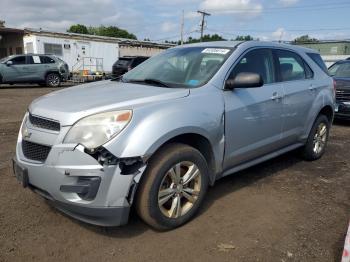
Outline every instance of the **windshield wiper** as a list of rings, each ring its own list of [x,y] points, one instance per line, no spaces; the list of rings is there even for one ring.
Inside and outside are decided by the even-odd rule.
[[[128,79],[127,82],[134,83],[142,83],[151,84],[151,85],[153,84],[163,87],[171,88],[172,86],[167,83],[164,82],[160,80],[151,78],[145,78],[147,79],[140,80],[132,79]]]

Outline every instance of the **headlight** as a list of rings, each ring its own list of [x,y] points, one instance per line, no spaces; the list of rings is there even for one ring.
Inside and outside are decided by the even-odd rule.
[[[93,115],[83,118],[74,124],[72,128],[69,131],[64,140],[64,143],[79,143],[83,145],[89,149],[93,149],[98,147],[102,145],[120,133],[126,126],[130,121],[132,117],[132,110],[125,110],[123,111],[118,111],[102,113]]]

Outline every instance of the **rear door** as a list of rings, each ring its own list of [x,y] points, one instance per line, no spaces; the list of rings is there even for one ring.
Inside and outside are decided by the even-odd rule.
[[[254,159],[279,149],[284,146],[281,142],[283,111],[282,99],[283,95],[283,87],[281,83],[277,83],[272,52],[270,49],[254,49],[243,55],[230,74],[229,79],[234,78],[238,73],[247,72],[251,72],[260,74],[264,81],[264,85],[259,88],[237,88],[232,91],[224,91],[225,107],[225,137],[226,141],[224,167],[226,170],[235,166]]]
[[[28,71],[28,78],[32,81],[37,81],[44,80],[45,65],[41,62],[40,56],[36,55],[31,55],[33,56],[27,56]]]
[[[279,49],[274,51],[275,57],[275,63],[277,67],[279,81],[283,84],[284,91],[283,104],[283,139],[285,143],[290,144],[296,143],[305,129],[305,125],[307,124],[307,117],[317,93],[318,87],[313,78],[313,73],[311,69],[299,54],[288,50],[281,50]]]

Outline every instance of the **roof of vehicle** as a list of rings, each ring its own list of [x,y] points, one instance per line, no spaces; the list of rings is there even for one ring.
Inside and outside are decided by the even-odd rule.
[[[119,59],[124,59],[125,58],[129,59],[140,58],[150,58],[147,56],[122,56],[124,57],[119,57]]]
[[[257,41],[253,40],[255,41],[222,41],[204,42],[191,44],[187,44],[180,46],[174,48],[189,47],[219,47],[234,48],[240,45],[247,47],[245,48],[256,47],[275,47],[286,48],[301,51],[299,52],[318,53],[316,50],[300,46],[283,43],[273,42],[261,41]]]

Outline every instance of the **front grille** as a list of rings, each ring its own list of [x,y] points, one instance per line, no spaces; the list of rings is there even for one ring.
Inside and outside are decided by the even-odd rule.
[[[350,101],[350,89],[349,91],[345,90],[337,90],[336,93],[336,99],[339,101]]]
[[[43,118],[31,115],[30,113],[29,115],[29,120],[33,126],[39,127],[39,128],[51,130],[56,131],[60,131],[60,123],[56,121],[50,120]]]
[[[51,147],[49,146],[38,144],[31,142],[23,140],[22,143],[22,149],[24,156],[28,159],[37,161],[44,162],[48,156],[49,153],[51,149]]]

